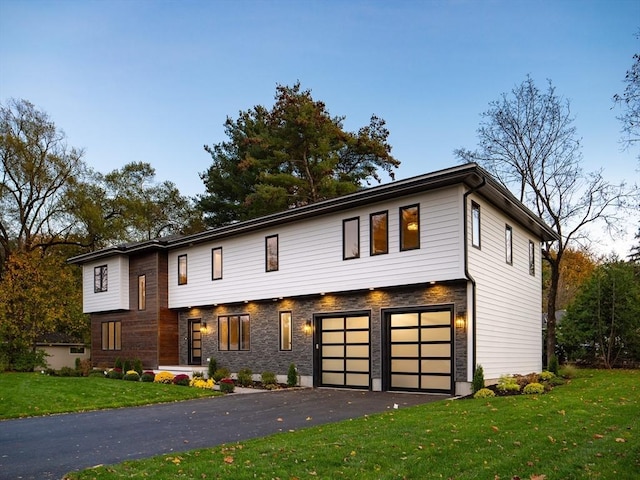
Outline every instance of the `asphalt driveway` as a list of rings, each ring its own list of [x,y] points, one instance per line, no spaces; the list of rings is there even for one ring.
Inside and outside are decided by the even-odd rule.
[[[167,404],[0,421],[0,479],[60,479],[65,473],[101,464],[111,464],[168,453],[215,446],[220,444],[264,436],[275,433],[353,418],[393,409],[395,404],[401,408],[443,399],[442,395],[432,395],[325,389],[299,389],[249,394],[232,395]]]

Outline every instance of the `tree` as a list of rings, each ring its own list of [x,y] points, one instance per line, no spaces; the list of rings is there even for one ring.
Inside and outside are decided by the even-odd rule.
[[[550,80],[546,92],[539,90],[528,75],[524,82],[514,88],[510,94],[503,94],[500,100],[491,102],[487,111],[482,114],[482,121],[478,130],[479,144],[477,151],[459,149],[454,152],[461,160],[477,162],[491,173],[507,188],[511,189],[518,198],[542,218],[559,235],[559,242],[544,242],[542,250],[543,257],[549,264],[550,270],[547,300],[547,361],[554,354],[556,340],[556,312],[562,261],[568,246],[589,242],[587,227],[601,221],[615,234],[624,225],[623,214],[635,192],[627,189],[624,184],[615,186],[605,181],[601,171],[586,174],[581,167],[582,155],[568,100],[558,97]]]
[[[615,94],[613,98],[614,102],[624,110],[617,118],[623,123],[622,132],[623,136],[622,140],[624,148],[629,148],[640,141],[640,54],[636,53],[633,57],[633,65],[626,73],[624,81],[626,84],[625,91],[621,94]],[[636,35],[640,40],[640,32]],[[637,158],[640,160],[640,153]]]
[[[275,103],[271,110],[259,105],[247,111],[241,111],[237,119],[227,118],[224,126],[228,141],[204,148],[212,157],[213,165],[201,175],[207,192],[198,199],[209,226],[219,226],[324,200],[353,192],[374,181],[380,182],[379,170],[385,171],[392,179],[400,162],[391,156],[391,147],[387,141],[389,133],[382,118],[372,116],[369,124],[355,132],[345,131],[343,125],[344,117],[331,117],[323,102],[314,100],[309,90],[302,90],[299,82],[292,87],[277,85]]]
[[[0,269],[12,251],[31,251],[38,248],[45,249],[53,245],[66,243],[73,221],[62,201],[70,185],[71,180],[82,174],[84,167],[82,150],[68,147],[63,132],[57,129],[46,113],[38,110],[27,100],[10,100],[7,105],[0,105]]]
[[[614,258],[599,266],[580,291],[576,299],[570,306],[560,326],[560,342],[572,359],[599,360],[608,368],[612,368],[622,358],[635,361],[640,360],[640,271],[634,263],[620,261]]]
[[[65,263],[65,258],[51,253],[52,251],[32,250],[30,251],[15,251],[9,256],[3,278],[0,284],[0,357],[5,357],[0,362],[16,369],[31,370],[37,365],[36,340],[41,336],[53,332],[62,332],[83,337],[88,331],[87,317],[82,313],[82,298],[77,269]]]
[[[589,279],[597,265],[593,255],[585,248],[578,249],[573,247],[568,247],[563,254],[560,266],[560,274],[558,282],[558,292],[556,302],[556,310],[565,310],[574,299],[584,282]],[[544,262],[543,267],[543,310],[546,310],[548,291],[550,284],[550,266],[548,262]]]

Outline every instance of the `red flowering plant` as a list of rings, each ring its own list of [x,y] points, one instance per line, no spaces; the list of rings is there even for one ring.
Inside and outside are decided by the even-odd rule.
[[[220,389],[221,392],[226,393],[232,393],[235,389],[235,384],[233,379],[229,378],[223,378],[218,382]]]

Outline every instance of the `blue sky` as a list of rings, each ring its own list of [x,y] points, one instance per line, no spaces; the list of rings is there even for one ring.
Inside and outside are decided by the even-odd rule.
[[[86,149],[85,162],[103,174],[132,161],[147,161],[156,169],[158,181],[172,180],[183,194],[192,196],[205,191],[199,176],[212,162],[202,145],[225,141],[223,121],[257,104],[272,106],[276,83],[291,85],[298,80],[325,104],[332,115],[346,115],[345,127],[353,131],[366,124],[373,112],[387,121],[394,156],[402,162],[395,178],[404,178],[455,165],[454,148],[475,148],[480,115],[491,103],[530,75],[541,89],[550,78],[559,94],[570,100],[579,136],[582,140],[585,170],[604,168],[605,177],[613,182],[638,179],[637,151],[620,151],[620,124],[611,97],[625,88],[622,81],[640,47],[640,2],[636,0],[524,1],[511,0],[403,1],[112,1],[0,0],[0,101],[24,97],[43,110],[66,132],[69,145]]]

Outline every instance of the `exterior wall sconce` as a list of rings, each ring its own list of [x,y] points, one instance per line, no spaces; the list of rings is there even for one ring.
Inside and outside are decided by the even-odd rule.
[[[456,328],[463,330],[466,328],[466,316],[461,314],[456,317],[455,324]]]
[[[307,320],[304,325],[303,327],[303,331],[306,336],[312,335],[311,334],[313,330],[312,324],[310,320]]]
[[[201,333],[207,333],[207,322],[203,322],[201,325],[200,330]]]

